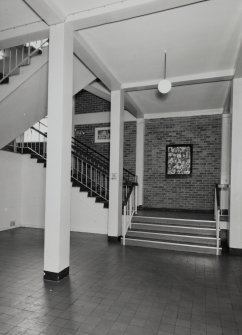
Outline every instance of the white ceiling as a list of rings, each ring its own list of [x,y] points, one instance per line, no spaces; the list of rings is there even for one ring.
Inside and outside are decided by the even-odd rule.
[[[172,112],[193,111],[223,108],[230,88],[230,82],[219,82],[215,83],[211,83],[191,85],[174,87],[169,94],[165,95],[160,94],[156,89],[132,92],[128,93],[140,108],[143,114],[167,113]]]
[[[82,30],[78,32],[91,51],[89,55],[96,60],[96,65],[100,64],[104,71],[108,70],[116,79],[120,84],[136,83],[150,81],[157,81],[163,76],[163,69],[164,51],[167,50],[167,77],[185,77],[189,80],[189,75],[198,79],[208,73],[215,77],[225,71],[230,71],[234,70],[242,36],[242,0],[210,0],[155,13]],[[223,107],[229,86],[229,82],[222,82],[178,87],[174,87],[169,95],[165,98],[158,95],[156,90],[149,90],[129,93],[131,99],[144,114],[176,111],[214,109]],[[40,21],[39,17],[27,6],[23,0],[0,0],[0,31]],[[92,9],[119,3],[119,7],[128,3],[138,2],[135,0],[44,0],[45,15],[57,8],[66,16],[76,13],[86,11],[86,15],[92,16]],[[146,4],[152,11],[154,0],[147,0]],[[95,66],[90,66],[92,60],[88,65],[91,71],[95,71]],[[106,20],[110,18],[107,13]],[[34,0],[30,4],[36,4]]]
[[[167,75],[173,77],[225,70],[234,68],[238,48],[242,35],[242,0],[214,0],[167,11],[132,19],[79,31],[96,54],[100,57],[115,76],[123,83],[151,80],[160,78],[162,74],[164,50],[167,50],[168,61],[167,66]]]
[[[76,13],[92,9],[97,8],[116,3],[120,3],[120,0],[53,0],[58,6],[66,16]],[[131,1],[133,0],[129,0],[127,1]]]
[[[0,0],[0,31],[3,31],[11,28],[15,28],[24,25],[32,23],[41,21],[41,20],[23,1],[17,0]]]

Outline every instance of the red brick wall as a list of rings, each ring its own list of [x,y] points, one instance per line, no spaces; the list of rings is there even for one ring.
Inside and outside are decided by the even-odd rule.
[[[212,210],[214,203],[214,185],[220,181],[221,137],[221,115],[207,116],[173,118],[146,120],[145,125],[144,174],[144,206],[156,208],[209,210]],[[193,157],[192,176],[187,178],[179,179],[167,179],[165,174],[166,170],[165,164],[166,156],[166,145],[170,144],[193,144]]]

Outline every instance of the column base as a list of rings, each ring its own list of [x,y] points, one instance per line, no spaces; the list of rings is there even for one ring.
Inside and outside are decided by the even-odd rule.
[[[69,276],[69,267],[66,268],[60,272],[58,273],[46,271],[44,271],[44,280],[50,281],[54,281],[57,282],[61,280],[67,276]]]
[[[121,236],[108,236],[108,242],[115,243],[122,241],[121,240]]]
[[[229,248],[229,254],[233,255],[242,256],[242,249],[234,248]]]

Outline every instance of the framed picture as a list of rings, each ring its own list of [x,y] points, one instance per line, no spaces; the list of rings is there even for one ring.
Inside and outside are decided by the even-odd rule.
[[[166,148],[166,176],[167,178],[171,178],[190,177],[192,174],[192,145],[190,144],[183,144],[179,145],[167,145]]]
[[[98,128],[95,128],[95,143],[101,143],[110,142],[110,127],[102,127]]]

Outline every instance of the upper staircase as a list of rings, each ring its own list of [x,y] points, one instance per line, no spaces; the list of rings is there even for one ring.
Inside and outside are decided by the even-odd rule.
[[[15,46],[4,50],[0,50],[0,149],[11,141],[47,115],[48,79],[48,49],[49,51],[48,39],[42,41],[30,42],[24,45]],[[73,96],[93,81],[95,77],[73,53]]]

